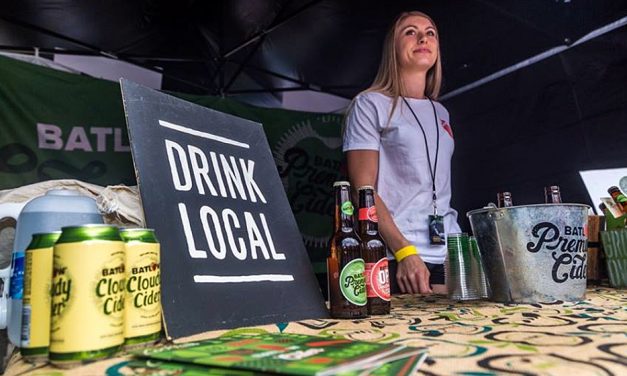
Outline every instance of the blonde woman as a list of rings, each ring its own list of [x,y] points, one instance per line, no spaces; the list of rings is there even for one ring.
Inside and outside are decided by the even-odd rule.
[[[450,177],[450,164],[454,146],[453,133],[449,123],[449,113],[437,100],[442,79],[438,31],[432,19],[422,12],[407,12],[399,15],[388,33],[384,42],[382,58],[376,78],[370,88],[356,96],[348,113],[343,139],[343,149],[346,154],[349,177],[354,188],[365,185],[373,185],[377,188],[376,203],[380,231],[388,246],[389,269],[392,292],[413,293],[445,293],[443,264],[446,252],[444,233],[461,232],[457,220],[457,212],[450,207],[451,190]]]

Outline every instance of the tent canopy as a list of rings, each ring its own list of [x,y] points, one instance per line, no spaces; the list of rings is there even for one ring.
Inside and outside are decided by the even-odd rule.
[[[109,56],[164,73],[163,89],[199,94],[221,94],[228,95],[269,93],[275,96],[289,90],[316,90],[350,98],[369,85],[377,69],[384,34],[395,16],[402,11],[419,10],[431,15],[439,27],[445,79],[443,93],[450,92],[549,49],[573,43],[590,32],[627,16],[627,6],[623,0],[597,0],[590,2],[563,0],[451,0],[447,1],[305,0],[222,0],[218,1],[118,0],[95,2],[64,0],[6,0],[0,10],[0,50],[28,52],[38,48],[39,53],[65,53]]]
[[[368,86],[377,70],[384,33],[396,15],[402,11],[418,9],[432,16],[439,27],[444,71],[443,101],[450,112],[456,147],[453,163],[453,206],[462,214],[494,200],[496,192],[511,191],[516,204],[543,202],[542,186],[561,185],[564,201],[592,203],[578,172],[627,166],[627,87],[627,0],[572,1],[568,0],[454,0],[443,1],[263,0],[182,1],[150,0],[111,0],[104,2],[85,2],[65,0],[6,0],[0,8],[0,51],[32,52],[36,46],[40,54],[80,54],[112,57],[163,72],[162,89],[186,93],[231,96],[254,103],[276,103],[286,91],[310,89],[350,98]],[[339,126],[328,130],[339,132]]]

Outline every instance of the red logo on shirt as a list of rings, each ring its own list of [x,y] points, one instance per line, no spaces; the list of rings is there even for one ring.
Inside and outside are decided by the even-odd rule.
[[[445,131],[452,137],[450,138],[454,138],[453,135],[452,129],[450,125],[444,120],[441,120],[442,127],[446,130]]]

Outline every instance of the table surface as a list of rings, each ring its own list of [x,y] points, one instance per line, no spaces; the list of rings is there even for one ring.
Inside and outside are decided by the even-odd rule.
[[[342,337],[351,339],[401,344],[428,348],[429,356],[419,371],[421,375],[494,375],[498,374],[547,375],[627,375],[627,291],[607,288],[592,288],[587,291],[586,300],[579,302],[556,302],[537,304],[502,304],[484,301],[454,302],[440,296],[394,296],[392,314],[360,320],[345,320],[327,319],[292,322],[283,328],[283,332]],[[35,367],[26,363],[17,355],[12,357],[5,375],[27,374],[32,375],[66,374],[71,375],[103,375],[107,369],[129,359],[123,356],[94,363],[70,370],[61,370],[48,366]],[[241,332],[246,333],[281,332],[278,324],[230,330],[214,331],[187,338],[182,342],[216,337],[228,332]]]

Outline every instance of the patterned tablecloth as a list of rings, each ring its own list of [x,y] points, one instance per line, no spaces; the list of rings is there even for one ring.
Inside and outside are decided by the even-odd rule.
[[[538,375],[627,375],[627,290],[597,288],[588,290],[586,300],[577,303],[556,301],[552,303],[508,305],[482,301],[468,302],[452,302],[440,296],[394,296],[392,314],[353,321],[328,319],[303,321],[238,329],[234,331],[249,333],[276,332],[300,333],[325,336],[339,336],[357,340],[377,341],[429,348],[429,356],[418,372],[425,375],[490,375],[503,374]],[[5,375],[23,374],[42,375],[59,374],[60,370],[49,367],[34,368],[15,356],[11,361]],[[64,374],[93,375],[104,374],[108,368],[127,359],[119,357],[62,372]],[[214,331],[188,338],[184,341],[216,337],[230,331]]]

